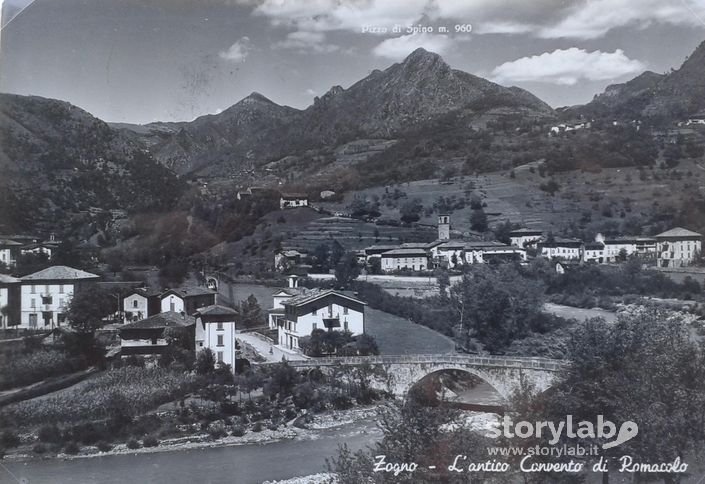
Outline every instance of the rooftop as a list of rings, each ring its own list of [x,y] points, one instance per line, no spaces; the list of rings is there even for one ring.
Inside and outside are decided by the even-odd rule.
[[[195,323],[195,318],[189,316],[184,313],[170,311],[168,312],[160,313],[142,320],[123,325],[120,329],[155,329],[171,327],[187,327]]]
[[[162,296],[170,292],[172,292],[182,297],[189,297],[203,295],[209,295],[216,294],[216,292],[207,288],[199,286],[183,286],[183,287],[167,289],[162,293]]]
[[[53,266],[46,269],[19,278],[23,281],[46,280],[72,280],[95,279],[99,278],[100,276],[78,269],[67,266]]]
[[[331,295],[333,295],[347,299],[360,304],[367,304],[362,301],[354,297],[345,294],[341,292],[330,289],[328,290],[323,290],[315,289],[291,298],[281,303],[286,306],[301,306],[321,298]]]
[[[399,248],[391,250],[382,253],[382,257],[395,256],[403,256],[416,255],[421,254],[426,255],[426,249],[422,248]]]
[[[669,237],[702,237],[702,234],[685,229],[686,228],[677,227],[672,229],[665,232],[659,234],[655,236],[656,238]]]
[[[231,308],[225,306],[219,305],[211,305],[198,309],[195,314],[203,316],[231,316],[239,315],[237,311]]]
[[[7,239],[0,239],[0,246],[11,247],[20,246],[24,244]]]
[[[0,274],[0,284],[11,284],[20,282],[20,279],[15,278],[11,276],[4,274]]]

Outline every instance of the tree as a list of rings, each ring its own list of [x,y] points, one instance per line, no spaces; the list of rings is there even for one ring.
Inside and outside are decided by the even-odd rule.
[[[215,369],[215,356],[213,352],[210,348],[205,348],[198,352],[196,359],[196,373],[202,375],[212,374]]]
[[[602,452],[610,460],[627,454],[637,462],[671,462],[679,456],[682,462],[705,443],[705,361],[705,348],[692,340],[686,323],[680,318],[654,308],[643,308],[638,312],[627,316],[621,315],[617,322],[609,324],[600,319],[593,319],[580,326],[574,334],[569,347],[570,366],[550,391],[534,398],[529,407],[541,415],[540,419],[552,421],[564,420],[566,415],[572,415],[575,421],[596,421],[598,414],[618,425],[628,420],[638,424],[638,435],[617,447]],[[678,482],[674,474],[659,475],[665,482]]]
[[[503,243],[508,245],[511,243],[510,234],[516,227],[516,225],[511,223],[511,221],[507,219],[502,223],[496,226],[493,231],[497,240]]]
[[[401,221],[405,223],[410,223],[418,221],[420,218],[420,214],[423,210],[423,206],[420,199],[416,198],[404,203],[400,208]]]
[[[335,276],[337,284],[343,289],[348,287],[360,274],[360,268],[357,263],[357,256],[352,252],[347,252],[341,259],[335,268]]]
[[[72,328],[78,332],[85,333],[92,333],[103,325],[103,319],[119,310],[119,300],[117,295],[96,286],[90,286],[84,290],[75,292],[69,304],[67,315],[69,321]]]
[[[377,274],[381,274],[382,271],[381,266],[381,258],[379,257],[374,257],[370,258],[368,263],[370,270],[371,273],[376,275]]]
[[[488,219],[486,214],[482,208],[478,209],[474,209],[471,214],[470,219],[471,230],[479,232],[483,232],[487,231],[488,227]]]
[[[256,298],[252,293],[247,299],[241,302],[239,310],[241,319],[243,326],[250,328],[261,326],[264,324],[265,320],[263,311]]]
[[[474,336],[490,351],[498,351],[510,344],[513,340],[524,337],[531,331],[543,330],[542,325],[543,321],[541,312],[544,299],[544,285],[540,282],[523,278],[513,266],[505,265],[494,267],[479,265],[464,275],[462,281],[451,288],[451,305],[455,314],[456,322],[465,332],[467,340]]]
[[[314,262],[314,266],[319,270],[328,271],[330,267],[330,250],[328,244],[322,243],[315,247],[313,252]]]

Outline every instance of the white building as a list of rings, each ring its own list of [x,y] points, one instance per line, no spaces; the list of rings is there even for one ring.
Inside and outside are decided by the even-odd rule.
[[[268,322],[270,330],[276,330],[278,327],[280,322],[284,317],[284,307],[283,303],[289,299],[302,293],[304,291],[298,287],[298,276],[294,275],[287,276],[288,288],[279,290],[272,295],[273,302],[272,306],[268,311]]]
[[[283,193],[280,198],[280,209],[292,208],[301,207],[306,207],[309,203],[308,196],[304,194],[294,193]]]
[[[19,309],[19,287],[20,280],[4,274],[0,274],[0,329],[6,329],[17,324],[19,319],[18,309]]]
[[[19,254],[19,250],[22,244],[11,240],[0,239],[0,263],[7,267],[14,267],[16,264],[16,258]]]
[[[419,248],[397,248],[399,249],[390,250],[381,254],[381,267],[382,271],[387,272],[404,269],[416,271],[424,271],[429,269],[429,254],[427,249]]]
[[[66,266],[53,266],[46,269],[20,278],[21,282],[21,291],[20,298],[21,304],[20,327],[32,329],[52,328],[61,325],[65,320],[65,315],[70,301],[73,295],[89,286],[100,277],[97,275]]]
[[[509,233],[510,240],[510,244],[517,247],[523,248],[535,246],[543,237],[543,233],[541,230],[525,229],[519,229]]]
[[[160,312],[159,295],[154,294],[143,288],[138,288],[123,296],[123,312],[125,316],[125,322],[130,322],[142,320],[159,313]]]
[[[601,242],[597,241],[596,242],[592,242],[584,244],[584,251],[583,262],[605,263],[605,244]]]
[[[657,242],[657,263],[659,267],[683,267],[691,264],[696,258],[701,256],[702,246],[702,235],[698,233],[682,228],[678,227],[654,236]]]
[[[332,290],[320,291],[312,290],[286,300],[282,302],[284,309],[284,317],[280,320],[278,328],[278,344],[289,349],[299,349],[299,339],[310,335],[313,330],[319,329],[331,331],[348,331],[355,335],[365,334],[365,303],[351,296]]]
[[[159,296],[160,300],[161,312],[184,312],[189,315],[193,314],[200,308],[216,304],[216,292],[206,288],[198,286],[185,286],[179,288],[166,290]]]
[[[197,310],[194,315],[196,321],[195,330],[195,348],[197,352],[205,348],[211,349],[215,356],[216,362],[230,365],[233,371],[235,370],[236,356],[236,342],[235,333],[238,314],[235,310],[224,306],[216,305],[211,305]]]
[[[540,255],[547,258],[558,258],[568,260],[574,259],[577,260],[582,260],[583,243],[581,240],[575,239],[567,239],[557,238],[552,241],[545,241],[538,244],[538,247]]]
[[[491,261],[508,261],[515,260],[523,262],[527,260],[526,250],[522,248],[511,246],[495,241],[479,241],[475,242],[466,242],[464,248],[464,263],[468,264],[481,263],[487,263]]]

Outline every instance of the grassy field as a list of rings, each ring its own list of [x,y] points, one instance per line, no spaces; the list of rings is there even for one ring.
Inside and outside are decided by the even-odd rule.
[[[375,338],[382,355],[426,354],[440,354],[453,352],[455,347],[454,342],[449,338],[423,326],[415,324],[406,319],[367,307],[365,320],[366,332]]]

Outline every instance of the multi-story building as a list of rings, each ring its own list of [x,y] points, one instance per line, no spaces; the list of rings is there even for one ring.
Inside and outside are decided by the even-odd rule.
[[[491,261],[511,261],[513,260],[523,262],[527,260],[526,250],[522,248],[514,246],[510,246],[496,241],[479,241],[475,242],[466,242],[464,246],[464,259],[463,263],[469,264],[480,263],[487,263]]]
[[[235,310],[224,306],[216,305],[211,305],[197,310],[194,315],[196,321],[195,330],[195,348],[197,352],[205,348],[212,350],[216,358],[216,362],[230,365],[233,370],[235,370],[236,357],[236,342],[235,333],[238,314]]]
[[[67,266],[53,266],[43,270],[20,278],[21,284],[21,304],[20,327],[32,329],[53,328],[62,325],[65,321],[65,316],[70,300],[74,295],[92,285],[100,276]]]
[[[316,329],[331,331],[348,331],[355,335],[362,335],[365,330],[365,303],[356,298],[334,290],[311,290],[283,301],[284,311],[284,317],[279,321],[278,330],[278,344],[289,349],[299,349],[300,338],[308,336]]]
[[[659,267],[683,267],[689,265],[699,257],[701,256],[702,244],[702,235],[698,233],[682,228],[678,227],[662,233],[655,236],[657,247],[657,263]]]
[[[574,259],[577,260],[582,260],[583,242],[578,239],[572,239],[556,238],[553,240],[548,240],[538,243],[538,249],[541,256],[549,258],[556,258],[568,260]]]
[[[381,254],[381,270],[387,272],[398,270],[407,269],[415,271],[424,271],[429,269],[429,253],[427,249],[421,248],[400,248],[387,251]]]
[[[511,245],[522,248],[534,247],[543,237],[543,231],[524,228],[510,232],[509,236]]]
[[[308,196],[306,194],[294,193],[283,193],[280,198],[280,209],[293,208],[300,207],[304,207],[308,206],[309,202]]]

